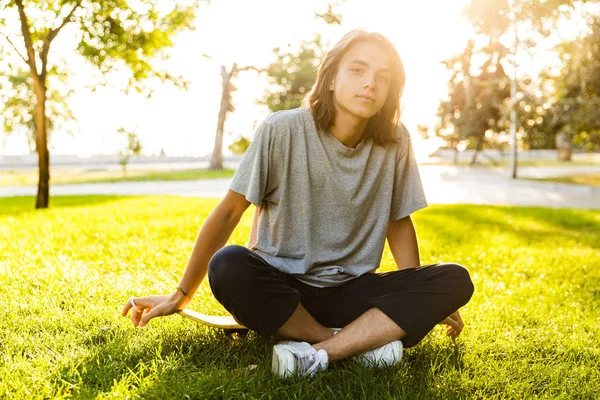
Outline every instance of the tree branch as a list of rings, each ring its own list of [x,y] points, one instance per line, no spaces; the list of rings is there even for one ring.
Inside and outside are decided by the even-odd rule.
[[[59,27],[50,31],[46,39],[48,42],[52,42],[57,35],[60,31],[66,24],[70,22],[71,18],[76,10],[76,9],[80,7],[82,0],[77,1],[77,2],[73,8],[65,18]]]
[[[50,31],[44,40],[40,57],[42,64],[42,70],[40,75],[43,81],[44,80],[47,72],[47,60],[49,49],[51,43],[65,25],[70,22],[71,18],[76,10],[81,4],[82,0],[79,0],[72,9],[69,13],[63,20],[60,26],[55,29],[50,30]]]
[[[267,72],[269,70],[267,69],[262,68],[258,68],[254,66],[246,66],[242,67],[236,69],[239,71],[242,71],[253,70],[259,73]]]
[[[30,32],[30,29],[25,12],[22,0],[14,0],[17,5],[19,13],[21,25],[21,29],[23,36],[28,57],[27,63],[30,67],[31,73],[38,77],[37,70],[35,59],[35,50],[34,50]]]
[[[3,34],[1,35],[4,36],[6,40],[10,43],[13,48],[17,53],[23,60],[27,65],[28,63],[28,62],[26,58],[21,54],[17,48],[12,42],[9,38],[9,37]]]

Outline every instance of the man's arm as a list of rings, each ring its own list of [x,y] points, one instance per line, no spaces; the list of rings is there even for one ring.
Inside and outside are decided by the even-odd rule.
[[[387,239],[398,269],[414,268],[420,265],[420,259],[416,233],[410,215],[402,219],[390,222],[387,233]],[[454,339],[460,335],[464,327],[464,323],[458,310],[439,323],[446,326],[446,334]]]
[[[410,216],[388,223],[387,238],[392,254],[397,265],[398,269],[414,268],[420,266],[420,258],[416,232]]]
[[[136,297],[135,301],[129,300],[123,308],[122,315],[126,316],[132,308],[132,318],[133,325],[143,327],[152,319],[159,316],[170,315],[185,308],[207,273],[209,261],[217,250],[224,246],[234,230],[243,214],[250,204],[242,195],[229,190],[224,198],[209,216],[202,226],[179,286],[186,292],[187,296],[177,289],[171,295],[157,296],[148,296]]]
[[[186,298],[179,292],[174,293],[180,306],[185,306],[189,302],[207,273],[209,261],[216,252],[218,250],[226,244],[236,226],[239,222],[245,210],[249,207],[250,203],[246,200],[244,196],[235,192],[228,190],[227,194],[206,220],[198,236],[190,258],[181,280],[179,286],[183,288],[190,297]]]

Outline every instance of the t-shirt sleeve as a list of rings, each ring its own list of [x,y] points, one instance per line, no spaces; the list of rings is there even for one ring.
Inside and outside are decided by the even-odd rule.
[[[237,193],[244,195],[247,200],[259,207],[262,203],[266,193],[269,173],[269,155],[272,127],[267,118],[258,128],[255,133],[252,141],[245,153],[234,175],[231,183],[229,189]]]
[[[394,176],[394,183],[390,216],[390,221],[398,220],[410,215],[420,209],[427,207],[427,203],[410,138],[410,136],[405,126],[402,123],[400,127],[399,157],[396,161],[396,166]]]

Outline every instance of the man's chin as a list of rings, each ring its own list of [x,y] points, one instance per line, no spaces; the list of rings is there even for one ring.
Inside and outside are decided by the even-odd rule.
[[[369,119],[377,114],[377,112],[372,110],[358,109],[360,110],[354,110],[354,115],[362,119]]]
[[[377,114],[378,110],[374,108],[368,107],[359,107],[353,106],[355,107],[345,107],[346,112],[350,113],[352,115],[357,118],[364,119],[369,119]]]

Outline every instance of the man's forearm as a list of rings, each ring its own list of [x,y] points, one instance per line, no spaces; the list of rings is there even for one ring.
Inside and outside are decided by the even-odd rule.
[[[414,268],[420,266],[420,258],[417,238],[413,223],[410,217],[403,218],[405,219],[390,222],[388,229],[387,236],[388,242],[398,269]]]
[[[190,297],[196,292],[200,284],[206,275],[208,270],[208,264],[213,255],[224,246],[239,222],[239,218],[220,212],[218,208],[209,215],[198,235],[191,255],[181,280],[180,285]],[[189,302],[190,298],[185,299],[181,299],[184,306]]]

